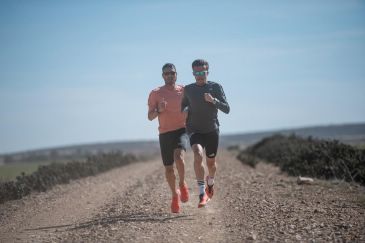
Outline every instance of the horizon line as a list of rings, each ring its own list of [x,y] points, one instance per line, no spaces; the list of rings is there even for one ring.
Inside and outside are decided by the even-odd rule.
[[[58,145],[31,149],[27,149],[10,152],[0,153],[0,156],[12,155],[17,154],[33,152],[45,150],[62,149],[77,147],[97,145],[104,144],[123,143],[144,142],[155,142],[159,140],[157,138],[153,139],[144,139],[143,138],[139,139],[113,140],[106,141],[78,143],[65,145]],[[319,128],[329,127],[342,126],[365,125],[365,121],[360,122],[338,123],[326,124],[310,125],[294,127],[278,128],[271,129],[265,130],[247,131],[245,132],[241,131],[225,133],[219,136],[227,136],[242,135],[249,134],[268,133],[284,131],[295,130],[305,129],[318,127]]]

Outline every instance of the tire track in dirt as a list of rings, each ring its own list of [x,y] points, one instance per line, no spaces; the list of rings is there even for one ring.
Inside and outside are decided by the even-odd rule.
[[[220,198],[213,198],[206,208],[198,209],[197,206],[198,202],[197,188],[194,174],[191,154],[188,154],[186,161],[186,179],[189,186],[190,196],[190,201],[181,205],[181,213],[177,214],[170,213],[170,193],[164,175],[164,169],[162,164],[152,173],[143,180],[139,180],[129,187],[126,194],[115,197],[111,203],[104,206],[100,213],[92,220],[82,224],[60,237],[68,241],[119,242],[217,242],[224,242],[224,232],[219,224],[213,223],[220,218]]]

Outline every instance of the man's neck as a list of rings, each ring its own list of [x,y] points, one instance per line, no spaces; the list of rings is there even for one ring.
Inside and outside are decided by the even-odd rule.
[[[170,90],[172,90],[176,88],[176,83],[172,83],[174,84],[165,84],[165,87]]]
[[[203,86],[207,84],[207,81],[203,82],[196,82],[196,85],[201,86]]]

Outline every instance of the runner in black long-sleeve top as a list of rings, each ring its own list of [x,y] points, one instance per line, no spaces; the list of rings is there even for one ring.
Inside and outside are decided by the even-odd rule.
[[[219,132],[218,109],[227,114],[229,113],[230,108],[221,85],[215,82],[207,81],[209,66],[208,62],[199,58],[192,63],[193,73],[197,82],[185,86],[183,99],[181,106],[182,111],[186,111],[188,114],[186,124],[186,128],[194,154],[194,167],[199,188],[199,202],[198,207],[202,207],[206,205],[207,201],[213,196],[214,190],[214,178],[216,171],[216,156],[218,148],[219,136]],[[209,173],[206,178],[207,184],[205,188],[204,174],[205,175],[203,163],[203,152],[205,149],[206,161]]]

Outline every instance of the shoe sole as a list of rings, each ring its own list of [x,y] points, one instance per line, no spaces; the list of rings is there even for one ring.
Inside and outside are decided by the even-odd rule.
[[[213,196],[214,195],[209,196],[208,192],[207,195],[210,200]]]
[[[210,195],[206,192],[207,195],[210,200],[213,196],[214,195],[208,196]],[[208,177],[207,175],[205,182],[206,180],[206,185],[208,185]],[[213,185],[214,187],[214,184]],[[207,190],[207,187],[206,188]]]
[[[181,200],[181,193],[179,189],[177,189],[178,198],[180,198],[177,200]],[[174,213],[179,213],[180,211],[180,205],[179,208],[177,211],[174,211],[171,207],[171,212]]]
[[[198,208],[200,208],[205,207],[210,200],[210,198],[208,198],[205,204],[198,204]]]
[[[214,193],[214,190],[212,195],[211,195],[207,192],[207,188],[206,190],[206,193],[209,199],[211,199],[213,197]]]
[[[183,200],[180,193],[180,200],[182,203],[185,203],[189,201],[189,196],[187,197],[187,199]],[[181,193],[181,192],[180,192]]]
[[[180,195],[180,201],[183,203],[185,203],[189,201],[189,193],[186,195],[188,195],[186,199],[187,200],[183,200],[181,196],[181,189],[179,189]]]

